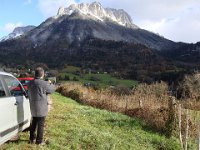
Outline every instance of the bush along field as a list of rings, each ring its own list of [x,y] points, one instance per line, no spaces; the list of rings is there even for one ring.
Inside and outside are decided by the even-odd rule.
[[[76,83],[69,83],[61,85],[57,90],[60,93],[65,96],[70,97],[80,103],[85,105],[89,105],[97,108],[104,109],[114,112],[118,112],[129,116],[135,118],[139,119],[146,123],[148,127],[152,130],[156,131],[169,138],[174,137],[178,138],[181,149],[196,149],[200,146],[198,140],[200,139],[199,134],[199,118],[200,103],[199,99],[200,95],[199,89],[200,89],[200,73],[196,73],[193,75],[189,75],[184,77],[180,82],[176,88],[177,89],[175,93],[176,97],[169,92],[169,85],[163,82],[150,84],[151,85],[143,84],[138,84],[135,88],[131,89],[124,88],[118,87],[112,87],[104,89],[99,90],[95,90],[91,88],[86,87]]]
[[[109,111],[96,109],[88,106],[83,106],[71,99],[64,97],[57,93],[52,95],[53,106],[47,118],[44,137],[50,142],[44,146],[40,146],[32,145],[28,144],[28,133],[26,132],[20,133],[18,141],[14,142],[10,142],[5,144],[0,147],[0,149],[5,150],[35,150],[39,149],[46,150],[66,150],[70,149],[75,150],[138,150],[176,150],[180,149],[178,139],[174,138],[167,138],[160,134],[149,129],[144,122],[138,120],[127,116],[122,114],[110,112]]]

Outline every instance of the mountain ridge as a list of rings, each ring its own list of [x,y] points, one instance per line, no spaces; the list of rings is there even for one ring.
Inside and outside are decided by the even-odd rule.
[[[28,39],[34,43],[35,47],[41,44],[46,42],[49,38],[57,40],[60,38],[65,38],[71,43],[75,41],[81,42],[88,38],[88,37],[97,38],[104,40],[122,41],[130,43],[137,43],[145,45],[148,47],[159,50],[167,49],[171,49],[177,45],[176,43],[158,35],[153,33],[146,30],[141,29],[132,23],[132,19],[125,11],[121,9],[117,10],[112,8],[104,8],[99,2],[94,2],[90,4],[85,3],[77,4],[73,4],[66,8],[61,7],[58,11],[57,15],[49,18],[42,23],[40,25],[24,35]]]

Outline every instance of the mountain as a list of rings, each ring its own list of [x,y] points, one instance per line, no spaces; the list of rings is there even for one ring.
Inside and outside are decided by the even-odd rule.
[[[20,27],[16,27],[13,31],[13,32],[6,36],[0,39],[0,41],[3,41],[16,38],[30,31],[36,27],[34,26],[28,25],[30,26]]]
[[[58,11],[57,15],[48,19],[39,26],[35,28],[31,26],[23,28],[18,28],[6,38],[4,39],[10,39],[18,36],[23,35],[24,31],[28,34],[25,38],[29,39],[35,45],[41,45],[50,39],[57,40],[65,38],[69,43],[76,42],[76,41],[81,42],[89,38],[95,38],[103,40],[123,41],[130,43],[137,43],[145,45],[148,47],[159,50],[168,49],[176,46],[176,43],[151,32],[141,29],[136,25],[132,21],[131,17],[124,10],[120,9],[118,10],[110,8],[104,8],[99,2],[94,2],[90,4],[80,3],[82,4],[73,4],[66,8],[61,7]],[[32,30],[28,33],[26,32]]]
[[[200,68],[199,62],[200,54],[199,44],[177,43],[153,33],[142,29],[133,23],[131,18],[124,10],[120,10],[109,8],[104,8],[99,2],[94,2],[90,4],[75,4],[71,5],[67,8],[60,7],[56,16],[51,17],[46,20],[36,27],[17,38],[6,40],[0,42],[0,60],[8,65],[11,62],[20,64],[28,61],[41,62],[45,63],[52,67],[62,66],[64,64],[69,64],[79,66],[83,68],[90,68],[110,72],[119,72],[120,75],[130,78],[144,81],[149,80],[160,79],[160,75],[163,71],[167,73],[175,72],[175,74],[181,70],[198,68]]]
[[[169,49],[176,46],[176,43],[166,39],[158,35],[148,31],[141,29],[132,23],[131,17],[123,10],[119,10],[108,8],[103,8],[101,4],[96,2],[89,4],[74,4],[65,9],[61,7],[58,11],[57,15],[48,19],[36,28],[29,32],[25,38],[29,39],[35,45],[41,45],[46,42],[58,40],[62,39],[66,39],[70,44],[74,42],[80,43],[89,38],[95,38],[103,40],[123,41],[130,43],[137,43],[145,45],[148,47],[159,50],[165,49]]]

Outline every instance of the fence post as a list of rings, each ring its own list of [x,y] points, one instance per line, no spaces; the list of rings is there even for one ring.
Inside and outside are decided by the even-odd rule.
[[[182,115],[182,111],[181,104],[179,104],[179,111],[178,109],[179,113],[178,114],[179,118],[178,116],[179,120],[179,137],[181,148],[183,150],[183,146],[182,135],[181,131],[182,127],[181,129],[182,123],[181,125]]]
[[[168,109],[169,111],[168,115],[168,119],[166,123],[166,130],[167,128],[166,132],[166,136],[168,137],[171,137],[173,132],[175,119],[175,113],[176,115],[175,110],[176,103],[175,101],[175,97],[171,96],[170,95],[168,102]]]
[[[125,114],[127,114],[128,108],[128,96],[125,97],[126,101],[125,112]]]
[[[189,113],[187,108],[186,110],[186,124],[185,137],[185,150],[187,150],[187,144],[188,138],[189,124]]]
[[[141,97],[139,97],[139,107],[142,108],[143,108],[143,99],[142,101]]]

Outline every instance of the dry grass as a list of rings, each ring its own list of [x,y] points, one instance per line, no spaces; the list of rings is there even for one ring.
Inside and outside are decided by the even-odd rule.
[[[182,104],[183,102],[184,107],[196,110],[200,110],[200,73],[197,72],[191,75],[186,75],[180,83],[177,89],[178,96],[183,100]]]
[[[168,87],[166,83],[162,82],[161,83],[157,83],[150,85],[145,84],[141,84],[136,88],[132,90],[127,89],[109,88],[102,90],[95,91],[95,90],[79,85],[81,84],[73,83],[65,84],[59,87],[57,91],[63,95],[71,98],[83,104],[92,106],[97,108],[104,109],[115,112],[119,112],[130,116],[139,118],[143,120],[155,129],[160,131],[164,131],[165,127],[168,117],[168,101],[169,97],[167,93]]]

